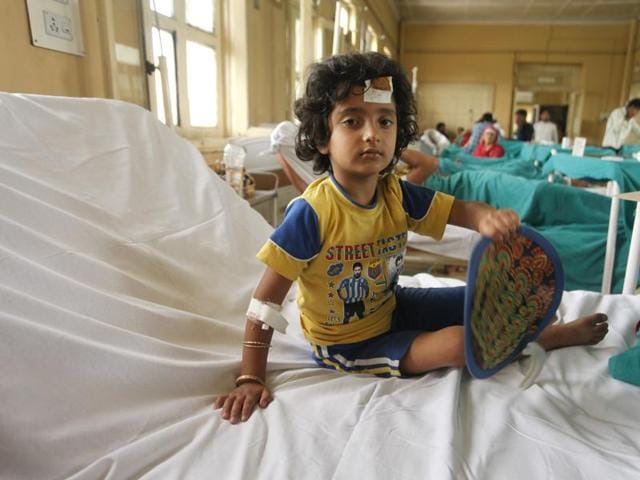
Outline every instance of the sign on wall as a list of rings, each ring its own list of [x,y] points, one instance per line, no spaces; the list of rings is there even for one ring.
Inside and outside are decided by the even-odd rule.
[[[28,11],[32,42],[34,46],[55,50],[77,55],[84,55],[84,49],[79,6],[79,0],[26,0]]]

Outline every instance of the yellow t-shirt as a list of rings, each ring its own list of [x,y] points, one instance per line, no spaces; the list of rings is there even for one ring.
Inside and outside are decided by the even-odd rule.
[[[393,174],[380,178],[375,200],[369,205],[363,206],[353,201],[332,176],[319,179],[310,184],[303,194],[292,201],[287,208],[284,220],[257,254],[257,258],[288,279],[299,281],[298,304],[300,310],[302,330],[309,341],[317,345],[345,344],[363,341],[388,331],[395,306],[394,289],[403,266],[408,230],[440,239],[445,229],[454,197],[403,181]]]

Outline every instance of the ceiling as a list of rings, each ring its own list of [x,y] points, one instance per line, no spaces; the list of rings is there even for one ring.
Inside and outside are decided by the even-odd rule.
[[[445,23],[493,22],[500,23],[516,23],[583,22],[587,23],[630,20],[640,17],[640,0],[393,0],[394,7],[401,21],[412,22]]]

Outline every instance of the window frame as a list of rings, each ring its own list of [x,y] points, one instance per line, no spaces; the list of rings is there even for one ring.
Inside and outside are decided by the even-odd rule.
[[[155,59],[153,51],[152,27],[168,31],[174,36],[175,47],[176,81],[176,89],[178,110],[177,114],[178,124],[173,126],[177,133],[190,140],[199,147],[207,147],[217,143],[211,140],[221,138],[226,132],[226,112],[224,67],[225,57],[222,29],[223,19],[222,0],[211,0],[214,8],[214,32],[209,32],[188,24],[186,20],[186,0],[174,0],[174,17],[167,17],[152,10],[150,4],[150,0],[140,0],[142,3],[145,57],[150,62]],[[187,60],[186,55],[187,41],[193,41],[214,49],[216,60],[216,75],[218,107],[217,118],[217,125],[213,127],[191,126],[190,119],[187,73]],[[157,71],[147,77],[148,97],[151,111],[158,115],[158,110],[155,77]]]

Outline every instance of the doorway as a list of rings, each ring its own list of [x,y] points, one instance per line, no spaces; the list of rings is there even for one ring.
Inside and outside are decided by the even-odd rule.
[[[537,117],[534,121],[538,120],[540,112],[546,109],[549,113],[552,121],[556,124],[559,138],[567,136],[567,125],[568,119],[569,105],[555,105],[541,104],[537,110]]]
[[[516,63],[514,96],[513,105],[513,114],[516,110],[523,109],[527,111],[527,121],[533,123],[538,120],[540,112],[545,108],[550,112],[551,120],[557,125],[559,138],[566,136],[574,137],[580,135],[582,94],[580,90],[581,65],[569,65]],[[513,133],[516,125],[512,125]]]

